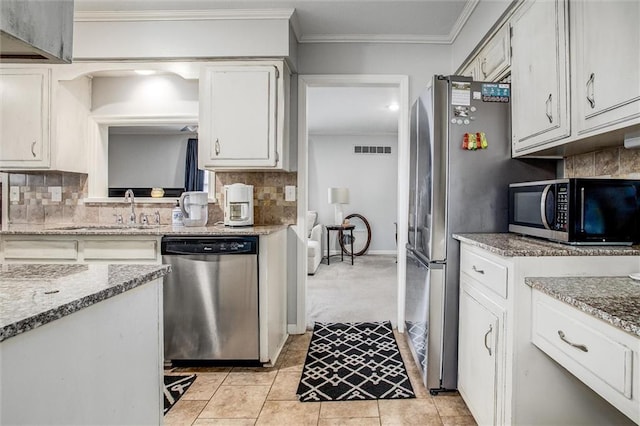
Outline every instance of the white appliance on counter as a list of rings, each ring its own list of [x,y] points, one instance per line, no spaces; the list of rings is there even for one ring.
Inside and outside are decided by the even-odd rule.
[[[252,226],[254,223],[254,217],[253,186],[240,183],[233,184],[224,186],[224,226]]]
[[[192,191],[190,192],[184,192],[181,194],[179,204],[183,214],[183,225],[189,227],[199,227],[206,226],[208,218],[208,195],[206,192],[198,191]]]

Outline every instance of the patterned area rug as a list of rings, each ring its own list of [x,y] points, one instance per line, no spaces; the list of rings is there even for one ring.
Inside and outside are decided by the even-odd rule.
[[[299,400],[303,402],[415,398],[415,396],[394,337],[391,322],[338,323],[315,323],[314,329],[297,392]]]
[[[182,396],[196,379],[196,374],[186,376],[164,375],[164,414],[165,416],[170,409]]]

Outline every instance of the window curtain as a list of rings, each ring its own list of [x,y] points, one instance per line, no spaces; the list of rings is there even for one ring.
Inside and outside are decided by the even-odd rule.
[[[188,139],[186,156],[185,173],[185,191],[203,191],[204,179],[204,170],[198,169],[198,139],[192,138]]]

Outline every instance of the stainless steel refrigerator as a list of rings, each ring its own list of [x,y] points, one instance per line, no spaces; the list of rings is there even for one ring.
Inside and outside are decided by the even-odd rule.
[[[434,76],[428,88],[419,96],[411,111],[409,231],[407,249],[405,323],[407,338],[415,360],[422,372],[424,384],[433,393],[457,389],[457,355],[459,276],[459,243],[451,237],[453,233],[480,232],[507,232],[507,195],[509,183],[555,178],[555,162],[548,160],[519,160],[511,158],[510,129],[510,84],[472,82],[470,78],[455,76]]]

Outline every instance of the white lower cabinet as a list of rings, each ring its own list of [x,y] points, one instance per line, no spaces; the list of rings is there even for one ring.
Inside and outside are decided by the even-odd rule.
[[[640,369],[632,367],[640,365],[640,339],[622,331],[542,292],[533,290],[532,342],[536,346],[636,422],[640,424],[640,397],[637,390],[640,383]]]
[[[162,328],[162,278],[150,282],[8,339],[0,343],[0,375],[2,382],[0,424],[7,425],[125,425],[162,425]]]
[[[458,389],[479,425],[553,425],[578,424],[582,425],[633,424],[623,411],[637,403],[638,382],[630,382],[630,374],[638,375],[640,363],[637,350],[630,356],[631,343],[604,336],[591,337],[586,345],[598,347],[590,353],[599,357],[595,360],[577,359],[566,364],[562,359],[568,350],[558,335],[556,320],[564,319],[563,312],[559,313],[555,303],[540,306],[532,289],[524,283],[526,277],[595,276],[619,276],[637,272],[638,258],[633,256],[530,256],[504,257],[464,242],[461,244],[460,267],[460,305]],[[569,319],[560,327],[567,339],[574,339],[573,335],[598,319],[580,317]],[[588,375],[608,389],[611,395],[601,392],[573,371],[575,366],[580,370],[589,371]],[[628,406],[616,405],[614,395]],[[540,343],[547,338],[556,340],[552,343]],[[584,334],[576,335],[576,340],[581,341]],[[632,399],[624,395],[631,391]]]
[[[501,328],[504,323],[504,310],[482,293],[481,284],[463,276],[461,280],[459,316],[458,380],[458,390],[463,397],[477,422],[482,425],[492,425],[499,424],[498,405],[498,396],[500,392],[498,385],[498,380],[501,366],[505,355]]]
[[[103,236],[89,235],[58,235],[54,236],[36,235],[4,235],[0,240],[0,261],[8,263],[69,263],[82,262],[131,263],[160,263],[160,236],[149,235],[121,236],[107,235]]]

